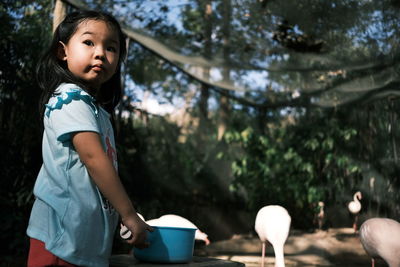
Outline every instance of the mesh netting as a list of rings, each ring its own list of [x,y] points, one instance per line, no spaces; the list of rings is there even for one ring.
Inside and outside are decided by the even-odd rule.
[[[393,0],[373,1],[295,1],[249,0],[233,1],[115,1],[107,7],[107,1],[87,1],[67,0],[70,5],[81,8],[101,8],[113,13],[124,25],[125,32],[131,39],[177,67],[188,75],[218,90],[229,90],[231,97],[250,105],[263,106],[316,105],[326,107],[332,107],[343,104],[369,100],[398,94],[399,76],[399,3]]]

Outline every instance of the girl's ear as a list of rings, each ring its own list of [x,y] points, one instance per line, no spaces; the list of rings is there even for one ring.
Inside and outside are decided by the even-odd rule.
[[[67,57],[65,49],[65,45],[64,43],[60,41],[58,46],[57,49],[57,57],[59,60],[66,61]]]

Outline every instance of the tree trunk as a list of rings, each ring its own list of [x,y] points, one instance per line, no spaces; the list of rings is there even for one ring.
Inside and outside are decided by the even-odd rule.
[[[204,6],[204,34],[205,42],[204,47],[203,54],[205,58],[210,59],[211,51],[211,46],[212,42],[211,38],[212,32],[212,20],[211,22],[212,9],[211,0],[206,0]],[[209,89],[209,85],[202,83],[201,86],[201,91],[199,104],[200,116],[200,129],[205,129],[207,123],[208,117],[208,109]],[[209,79],[210,71],[208,67],[202,68],[203,73],[203,77],[207,80]],[[199,1],[200,5],[204,1]]]
[[[396,165],[398,163],[398,159],[397,148],[395,132],[394,125],[396,125],[396,117],[394,101],[393,99],[389,99],[389,107],[390,105],[389,114],[390,118],[389,119],[389,125],[390,125],[389,129],[389,133],[391,137],[392,145],[393,157]]]
[[[122,64],[121,69],[121,74],[122,94],[122,98],[118,106],[118,113],[116,119],[116,130],[118,137],[123,129],[122,124],[122,114],[124,110],[125,101],[124,98],[126,95],[125,89],[126,87],[126,80],[128,75],[127,70],[127,61],[129,53],[130,40],[128,37],[126,40],[126,58],[124,59],[125,63],[126,64]]]
[[[53,22],[53,33],[57,27],[65,17],[66,15],[67,8],[67,4],[65,3],[61,0],[56,0],[54,11]]]
[[[230,0],[224,0],[223,3],[223,55],[225,63],[229,63],[230,47],[230,32],[231,10],[231,5]],[[226,91],[227,95],[221,95],[220,98],[219,118],[218,127],[218,131],[217,135],[219,140],[221,140],[227,128],[231,107],[230,108],[229,95],[229,91]],[[223,76],[224,82],[230,82],[230,71],[229,64],[226,64],[223,71]]]

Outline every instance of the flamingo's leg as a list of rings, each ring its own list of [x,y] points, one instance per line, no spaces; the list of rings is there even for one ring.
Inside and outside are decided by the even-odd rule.
[[[261,267],[264,267],[265,250],[266,246],[266,242],[262,242],[262,256],[261,263]]]
[[[358,215],[355,215],[353,227],[355,234],[357,231],[357,227],[358,219]]]

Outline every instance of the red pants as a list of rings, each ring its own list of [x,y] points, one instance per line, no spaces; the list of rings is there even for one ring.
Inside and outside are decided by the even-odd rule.
[[[30,241],[30,246],[27,266],[30,267],[43,267],[47,266],[70,267],[78,267],[77,265],[71,264],[61,259],[54,255],[45,248],[45,244],[42,242],[36,239],[31,238]]]

